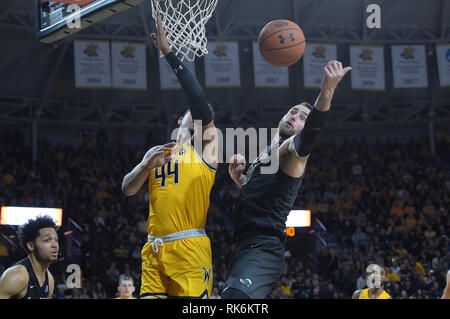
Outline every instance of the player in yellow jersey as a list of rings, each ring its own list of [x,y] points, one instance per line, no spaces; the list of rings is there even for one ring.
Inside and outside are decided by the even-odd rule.
[[[218,143],[217,132],[213,121],[214,113],[211,107],[206,101],[203,91],[195,77],[171,50],[161,23],[161,18],[158,13],[157,21],[158,33],[151,36],[155,45],[162,53],[174,71],[188,99],[189,109],[178,123],[180,125],[176,142],[153,147],[145,155],[142,161],[129,173],[123,178],[122,191],[127,197],[136,194],[147,179],[150,198],[149,216],[147,224],[148,240],[142,250],[142,280],[140,298],[166,298],[171,297],[210,298],[212,286],[212,266],[211,243],[204,230],[209,204],[210,192],[214,182],[218,160],[217,155]]]
[[[367,283],[368,283],[369,288],[364,289],[360,290],[356,290],[353,294],[352,299],[392,299],[392,297],[384,290],[384,286],[386,282],[387,277],[385,268],[376,264],[372,264],[367,267],[367,272],[369,275]]]
[[[119,278],[119,285],[117,288],[120,294],[120,296],[114,299],[136,299],[133,295],[133,294],[135,290],[134,282],[133,278],[129,277],[125,275],[121,275]]]
[[[447,273],[446,280],[446,285],[444,290],[443,295],[441,299],[450,299],[450,269]]]

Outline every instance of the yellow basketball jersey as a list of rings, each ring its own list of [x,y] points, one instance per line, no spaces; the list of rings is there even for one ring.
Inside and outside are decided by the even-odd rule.
[[[207,165],[196,152],[190,142],[188,141],[175,149],[177,150],[172,153],[172,160],[162,167],[152,169],[149,175],[149,183],[148,183],[150,198],[149,217],[147,223],[147,230],[149,235],[156,236],[163,236],[172,233],[192,229],[201,229],[205,227],[208,207],[210,203],[210,192],[214,182],[216,170]]]
[[[367,289],[363,289],[360,294],[359,299],[373,299],[369,297],[369,288],[365,288]],[[383,292],[375,299],[390,299],[391,297],[384,289]]]

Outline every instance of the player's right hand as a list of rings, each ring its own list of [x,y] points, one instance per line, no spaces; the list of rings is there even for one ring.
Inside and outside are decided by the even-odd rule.
[[[168,54],[171,50],[169,43],[166,36],[164,28],[162,24],[161,17],[160,13],[157,13],[157,17],[156,21],[157,25],[157,34],[153,33],[151,35],[152,40],[156,48],[157,48],[161,51],[164,56]]]
[[[330,90],[334,91],[337,85],[348,72],[352,69],[350,66],[343,68],[342,63],[336,60],[333,60],[328,62],[328,63],[323,69],[324,76],[321,87],[322,91]]]
[[[234,154],[234,155],[230,157],[228,170],[231,177],[239,178],[239,177],[242,173],[244,170],[246,165],[246,161],[244,156],[240,154]]]
[[[172,159],[171,153],[173,149],[176,145],[176,141],[162,145],[156,146],[149,150],[149,151],[144,158],[142,163],[146,168],[151,169],[163,166]]]

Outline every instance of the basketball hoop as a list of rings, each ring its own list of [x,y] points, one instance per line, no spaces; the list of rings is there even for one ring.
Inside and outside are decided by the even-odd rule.
[[[200,57],[208,53],[206,48],[207,42],[205,26],[207,22],[211,17],[214,10],[217,4],[218,0],[151,0],[152,8],[152,17],[156,22],[156,16],[159,11],[169,44],[176,55],[182,60],[186,59],[193,62],[196,56]]]

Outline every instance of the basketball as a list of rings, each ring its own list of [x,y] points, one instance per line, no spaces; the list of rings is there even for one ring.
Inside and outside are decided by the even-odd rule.
[[[290,66],[300,60],[304,52],[306,43],[302,29],[294,22],[287,20],[274,20],[265,25],[259,34],[258,43],[260,52],[265,61],[275,66],[284,67]]]

